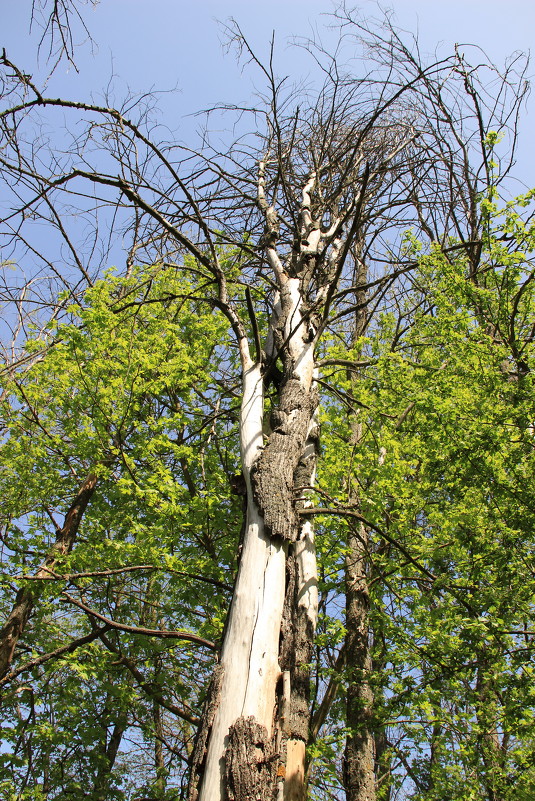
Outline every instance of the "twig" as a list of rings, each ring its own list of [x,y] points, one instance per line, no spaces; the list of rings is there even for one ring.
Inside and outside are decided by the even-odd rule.
[[[67,653],[71,653],[81,646],[93,641],[110,628],[107,624],[98,629],[96,629],[89,634],[72,641],[68,645],[62,646],[37,658],[33,659],[7,674],[0,681],[0,687],[12,681],[20,675],[20,674],[39,666],[52,659],[58,658]]]

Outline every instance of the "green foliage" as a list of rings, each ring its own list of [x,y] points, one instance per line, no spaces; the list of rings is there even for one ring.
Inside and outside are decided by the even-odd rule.
[[[4,690],[0,790],[16,799],[138,799],[154,792],[171,801],[179,796],[189,752],[214,655],[185,641],[148,636],[134,629],[184,630],[216,643],[221,637],[235,570],[242,506],[230,490],[229,478],[239,470],[237,443],[236,355],[228,340],[228,324],[185,270],[137,269],[127,281],[111,273],[87,292],[82,306],[70,308],[71,322],[50,325],[47,341],[28,341],[26,366],[3,374],[1,472],[5,566],[0,595],[1,614],[8,616],[16,588],[31,586],[35,604],[15,666],[28,665]],[[533,637],[534,424],[533,349],[535,228],[528,214],[534,192],[501,206],[493,195],[482,199],[485,236],[475,273],[470,252],[455,243],[426,250],[409,231],[404,240],[405,255],[418,263],[392,313],[388,300],[365,334],[347,348],[340,337],[322,342],[323,356],[366,365],[356,368],[326,366],[322,378],[322,444],[317,501],[343,513],[317,518],[321,600],[314,710],[329,681],[340,687],[320,736],[308,749],[313,763],[311,797],[325,800],[340,792],[343,748],[347,731],[343,699],[349,671],[332,667],[345,638],[343,576],[349,530],[357,510],[368,528],[374,669],[369,680],[375,697],[374,726],[386,735],[391,776],[379,793],[381,801],[398,790],[414,801],[531,798],[535,784]],[[93,472],[99,479],[72,551],[59,559],[49,580],[29,580],[43,561],[84,478]],[[104,617],[122,626],[53,660],[34,663],[37,658],[89,633]],[[154,768],[156,742],[163,742],[166,767]],[[231,254],[227,268],[230,279],[238,272]],[[102,617],[88,616],[73,599]],[[114,735],[118,740],[118,754],[110,756]]]
[[[324,453],[320,477],[322,490],[342,509],[354,508],[352,480],[359,486],[359,509],[372,535],[370,578],[376,673],[371,680],[375,690],[377,726],[386,726],[398,775],[408,775],[414,801],[527,798],[532,787],[534,695],[532,670],[534,619],[533,533],[535,525],[532,489],[535,477],[533,349],[535,227],[520,214],[533,199],[533,192],[499,208],[495,200],[482,203],[487,216],[487,232],[476,278],[470,279],[469,256],[460,248],[445,252],[436,247],[426,255],[409,234],[406,249],[419,264],[396,314],[385,311],[379,322],[349,351],[333,344],[327,356],[371,363],[356,374],[333,367],[328,379],[333,391],[324,403],[322,438]],[[334,588],[343,568],[345,533],[351,517],[339,524],[323,519],[331,546],[323,545],[325,592],[331,592],[333,616],[338,616]],[[352,440],[351,420],[360,426],[360,440]]]
[[[73,598],[98,614],[123,625],[151,629],[184,630],[213,641],[220,637],[234,571],[240,504],[229,491],[228,474],[236,472],[237,454],[231,433],[235,427],[234,398],[215,383],[232,358],[226,346],[227,323],[198,293],[185,272],[155,268],[135,271],[128,280],[110,274],[86,293],[83,306],[70,308],[71,322],[51,325],[47,342],[27,342],[30,366],[3,375],[1,416],[3,425],[0,478],[5,566],[0,604],[5,619],[14,600],[13,580],[21,587],[31,586],[35,604],[15,668],[90,632],[100,620],[85,614],[69,600]],[[7,686],[4,695],[3,753],[0,779],[6,786],[22,788],[17,798],[91,797],[95,801],[134,798],[154,759],[154,704],[157,697],[194,719],[199,712],[199,696],[212,664],[212,653],[176,639],[161,639],[110,628],[107,648],[97,640],[25,673]],[[91,473],[98,475],[97,489],[85,513],[73,551],[57,560],[49,580],[26,580],[42,563],[84,478]],[[195,727],[163,709],[167,745],[190,742]],[[134,747],[141,774],[125,784],[124,770],[131,774],[128,753]],[[113,772],[109,752],[114,730],[122,743]]]

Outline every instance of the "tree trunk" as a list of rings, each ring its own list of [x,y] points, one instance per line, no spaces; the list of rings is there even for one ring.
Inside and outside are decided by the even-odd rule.
[[[345,653],[348,684],[346,700],[346,722],[350,732],[347,738],[344,759],[344,785],[348,801],[374,801],[378,796],[383,801],[388,801],[391,794],[391,770],[388,741],[384,727],[377,721],[377,700],[370,685],[371,672],[378,674],[384,669],[384,655],[377,660],[372,658],[372,640],[370,626],[369,563],[371,541],[368,529],[361,522],[357,529],[349,528],[345,569],[346,599],[346,626]],[[355,422],[352,426],[352,434],[355,444],[361,437],[361,427]],[[354,507],[360,507],[357,485],[353,483],[352,500]],[[383,453],[379,458],[380,464],[384,458]]]
[[[489,659],[487,655],[480,654],[480,663],[477,669],[476,688],[477,697],[476,704],[476,718],[479,729],[478,742],[478,747],[481,757],[481,779],[488,801],[505,801],[506,789],[504,778],[504,750],[501,746],[498,730],[498,715],[497,702],[493,688],[493,678],[488,667]]]
[[[238,801],[273,798],[280,783],[287,800],[303,796],[305,746],[308,735],[308,678],[307,667],[316,619],[317,593],[313,537],[311,523],[301,525],[296,508],[296,486],[309,486],[313,476],[316,455],[314,414],[318,397],[313,387],[313,344],[303,341],[301,324],[292,336],[300,303],[297,281],[295,285],[285,292],[277,318],[278,338],[291,339],[277,405],[271,416],[272,433],[263,449],[264,382],[261,363],[250,364],[244,373],[241,421],[242,463],[248,494],[246,529],[237,579],[220,661],[212,683],[202,731],[196,746],[190,796],[205,801],[226,798]]]
[[[305,796],[305,748],[308,737],[309,711],[309,669],[317,612],[317,576],[312,523],[300,519],[299,510],[306,502],[306,490],[314,481],[318,435],[315,413],[319,397],[314,384],[314,339],[304,302],[305,280],[298,270],[284,269],[275,250],[276,231],[275,212],[265,204],[259,188],[260,204],[265,213],[269,232],[267,258],[277,279],[278,291],[263,356],[257,344],[257,361],[252,361],[244,334],[240,341],[243,372],[243,389],[240,424],[242,469],[247,488],[247,514],[241,558],[219,663],[214,673],[194,753],[189,792],[190,801],[246,801],[277,798],[287,801],[299,801]],[[284,366],[271,412],[269,435],[264,447],[262,426],[264,415],[264,386],[269,380],[278,357]],[[302,198],[309,199],[305,188]]]
[[[369,533],[363,524],[359,523],[357,528],[349,527],[345,564],[346,632],[345,649],[348,683],[346,699],[346,722],[349,732],[346,741],[343,778],[347,801],[375,801],[376,795],[375,762],[375,745],[372,721],[374,697],[369,681],[372,665],[369,623],[369,608],[370,604],[368,580],[369,546]],[[366,293],[361,287],[365,286],[367,279],[367,268],[360,258],[360,248],[357,246],[354,284],[357,288],[355,295],[357,309],[354,320],[353,339],[355,345],[365,333],[367,324]],[[351,445],[358,448],[362,435],[362,425],[354,412],[350,420]],[[359,487],[355,477],[349,476],[350,502],[360,508]],[[350,376],[353,397],[357,395],[358,373],[352,370]]]
[[[90,473],[81,485],[77,494],[65,516],[62,528],[57,530],[55,543],[51,548],[44,561],[32,578],[37,579],[50,579],[59,558],[69,553],[74,543],[82,517],[95,489],[97,481],[96,475]],[[34,588],[31,582],[18,591],[15,602],[5,624],[0,631],[0,678],[4,677],[10,669],[16,647],[33,609],[39,590]]]
[[[346,707],[347,725],[350,731],[346,741],[344,768],[344,783],[347,801],[375,801],[375,753],[372,721],[373,707],[373,695],[369,682],[372,664],[369,637],[369,594],[367,572],[368,533],[362,523],[356,531],[351,528],[348,540],[348,552],[346,558],[346,655],[348,670],[348,682]]]
[[[123,714],[114,724],[108,743],[104,738],[102,760],[95,782],[94,789],[94,794],[96,801],[106,801],[109,793],[113,767],[115,763],[122,739],[127,727],[127,716]]]

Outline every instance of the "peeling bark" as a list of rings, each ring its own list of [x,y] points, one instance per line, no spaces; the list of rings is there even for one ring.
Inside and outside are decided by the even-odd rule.
[[[274,413],[275,428],[263,450],[257,445],[262,423],[261,406],[258,402],[262,377],[257,371],[258,383],[253,390],[251,367],[247,375],[249,393],[245,393],[242,414],[244,439],[242,445],[244,474],[248,489],[247,522],[239,569],[221,659],[225,672],[221,688],[221,698],[209,736],[208,752],[199,794],[203,801],[215,798],[241,798],[240,793],[272,793],[272,787],[284,777],[284,797],[298,798],[297,790],[288,796],[289,788],[299,786],[302,795],[304,784],[304,749],[308,736],[308,669],[314,632],[317,597],[312,531],[309,522],[301,526],[296,509],[296,479],[309,485],[315,465],[316,427],[312,422],[318,398],[311,386],[312,370],[307,371],[311,382],[304,387],[298,377],[283,378],[279,403]],[[251,785],[250,768],[238,768],[238,752],[243,759],[253,759],[252,746],[245,746],[243,738],[253,735],[253,723],[265,732],[261,738],[257,728],[257,748],[261,741],[266,760],[273,756],[272,768],[255,768],[261,775]],[[281,672],[287,668],[292,685],[284,732],[281,731],[279,689]],[[315,597],[313,621],[308,618],[304,608]],[[280,745],[276,757],[266,744],[273,741]],[[236,728],[238,720],[250,721],[248,729],[241,724]],[[229,751],[231,732],[234,739]]]
[[[274,798],[277,769],[276,762],[278,756],[275,752],[273,738],[269,736],[266,728],[259,725],[252,716],[246,718],[240,718],[230,727],[227,748],[225,754],[225,771],[226,787],[229,801],[267,801]]]
[[[227,798],[227,782],[225,772],[226,754],[229,732],[239,718],[254,718],[256,724],[265,728],[268,738],[272,737],[277,684],[280,676],[278,649],[284,595],[286,551],[287,547],[282,539],[269,537],[265,531],[264,521],[254,500],[251,481],[251,469],[258,458],[262,448],[263,380],[261,365],[247,362],[244,370],[241,418],[241,437],[242,467],[248,492],[247,514],[243,547],[221,655],[222,676],[220,698],[206,742],[206,761],[199,777],[193,781],[190,799],[196,799],[197,785],[199,797],[204,801]]]
[[[211,728],[220,699],[223,670],[222,665],[217,665],[214,670],[212,676],[204,706],[202,722],[197,732],[195,743],[191,758],[191,764],[188,788],[188,797],[189,801],[196,801],[198,796],[197,787],[200,778],[203,774],[206,752],[206,747]]]
[[[300,801],[305,797],[305,753],[309,722],[309,671],[317,612],[317,581],[313,529],[309,520],[302,524],[298,510],[306,503],[306,488],[313,484],[317,452],[317,424],[314,418],[319,396],[314,385],[314,355],[315,335],[304,300],[311,276],[304,280],[304,267],[316,262],[307,240],[307,257],[300,260],[301,270],[283,264],[276,250],[278,227],[276,211],[266,204],[262,162],[259,171],[259,207],[264,211],[267,229],[264,241],[267,261],[273,270],[278,289],[264,348],[270,363],[267,374],[256,342],[257,362],[252,362],[245,337],[239,340],[243,371],[243,393],[240,425],[242,470],[247,488],[247,507],[243,547],[221,655],[222,677],[219,703],[209,727],[204,722],[205,740],[192,779],[189,801],[242,801],[246,799]],[[282,361],[268,440],[263,446],[264,386],[274,374],[277,358]],[[304,209],[305,228],[319,232],[313,248],[321,247],[320,227],[305,222],[310,210]],[[310,179],[303,192],[303,203],[308,209],[315,178]]]

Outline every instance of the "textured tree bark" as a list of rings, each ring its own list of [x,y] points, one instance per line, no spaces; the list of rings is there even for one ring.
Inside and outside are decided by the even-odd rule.
[[[369,535],[364,525],[360,522],[357,528],[349,527],[345,565],[346,616],[346,632],[345,648],[348,682],[346,701],[346,723],[349,730],[344,755],[344,782],[347,801],[375,801],[376,795],[375,760],[375,745],[372,722],[374,697],[369,681],[372,665],[369,623],[369,612],[370,602],[368,581]],[[367,323],[365,302],[367,294],[361,288],[356,291],[357,309],[354,321],[353,339],[356,343],[365,332]],[[362,435],[362,426],[354,413],[350,419],[351,441],[354,448],[359,445]],[[367,276],[366,265],[357,258],[355,273],[355,285],[360,288],[366,284]],[[358,484],[354,477],[349,476],[350,500],[360,507]],[[351,384],[356,389],[359,374],[352,371],[350,375]]]
[[[367,552],[368,535],[364,526],[360,525],[358,531],[351,531],[348,538],[348,553],[346,559],[346,656],[348,668],[347,709],[347,725],[351,733],[347,736],[344,759],[344,781],[347,801],[375,801],[375,753],[372,721],[373,709],[373,694],[368,680],[372,665],[369,638],[369,593],[367,573]]]
[[[313,527],[308,520],[301,524],[295,545],[291,546],[287,564],[288,576],[280,646],[280,665],[284,675],[289,676],[289,700],[282,729],[286,740],[285,780],[283,786],[283,798],[287,801],[302,801],[306,795],[306,770],[305,749],[309,736],[310,708],[310,666],[317,619],[318,602],[317,575]],[[315,417],[312,417],[304,450],[294,475],[296,492],[302,487],[309,487],[314,484],[318,441],[318,428]],[[301,491],[301,499],[296,503],[297,511],[307,503]]]
[[[229,801],[261,801],[271,796],[275,781],[276,771],[276,764],[275,743],[265,727],[257,723],[253,716],[239,718],[230,728],[225,758],[225,770],[226,790]]]
[[[312,528],[308,522],[302,526],[296,510],[296,477],[309,485],[315,466],[316,425],[312,425],[318,395],[313,389],[313,349],[303,340],[301,326],[297,325],[300,297],[297,291],[285,293],[274,339],[290,339],[293,349],[288,351],[277,404],[271,415],[272,431],[264,448],[262,430],[264,399],[262,365],[250,363],[244,374],[241,422],[242,444],[242,464],[248,495],[246,527],[238,574],[218,671],[218,686],[207,706],[213,715],[201,748],[197,748],[194,780],[190,788],[190,799],[272,799],[281,783],[293,789],[284,789],[285,798],[300,798],[304,777],[304,748],[308,734],[308,696],[305,664],[310,661],[309,645],[315,625],[315,610],[310,614],[304,606],[317,603]],[[292,688],[288,698],[285,693],[283,674],[286,670]],[[280,727],[283,707],[287,710],[284,717],[285,731]]]
[[[217,675],[205,709],[203,725],[196,747],[189,796],[192,801],[283,798],[291,801],[304,798],[305,747],[308,737],[308,671],[317,613],[317,586],[313,531],[310,522],[302,523],[298,513],[315,474],[317,435],[315,413],[319,397],[314,385],[314,341],[303,300],[303,279],[284,270],[274,249],[276,224],[274,212],[261,204],[271,233],[266,254],[278,284],[278,294],[266,341],[266,355],[254,362],[243,339],[240,344],[243,370],[243,389],[240,427],[242,468],[247,488],[247,514],[242,552]],[[264,446],[263,434],[265,370],[279,358],[284,366],[271,412],[270,433]]]
[[[97,478],[94,474],[89,474],[81,485],[77,494],[66,514],[62,528],[57,530],[55,542],[46,557],[43,563],[32,577],[38,579],[49,579],[60,557],[69,553],[73,547],[80,523],[87,506],[95,490]],[[13,607],[4,625],[0,631],[0,678],[6,675],[12,662],[16,646],[22,634],[33,609],[39,591],[30,586],[25,586],[18,591]]]

